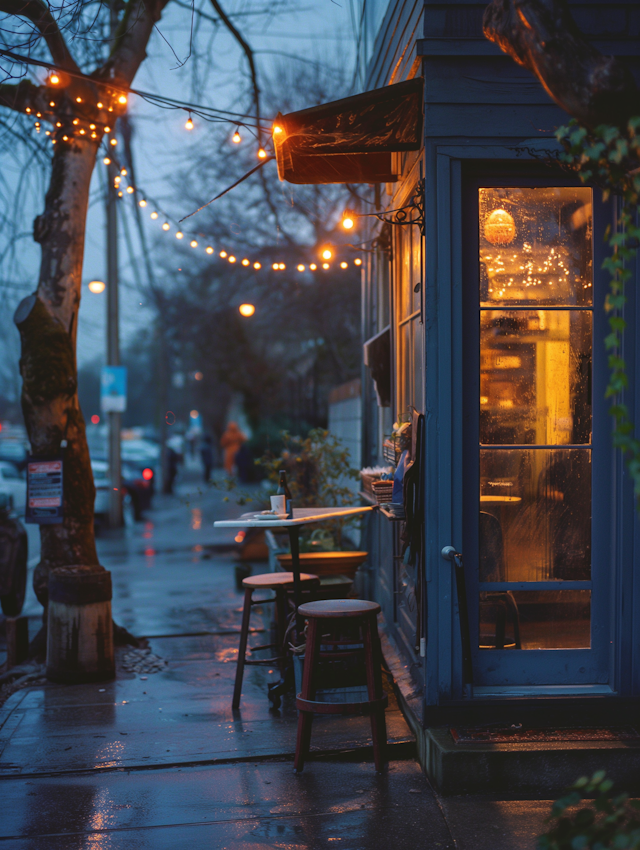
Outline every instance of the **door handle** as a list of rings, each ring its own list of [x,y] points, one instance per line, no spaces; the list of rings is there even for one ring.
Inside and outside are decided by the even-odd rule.
[[[452,545],[443,547],[441,554],[443,559],[453,563],[455,574],[458,603],[460,633],[462,649],[462,663],[464,684],[473,684],[473,676],[470,629],[467,601],[465,575],[462,554],[456,550]]]

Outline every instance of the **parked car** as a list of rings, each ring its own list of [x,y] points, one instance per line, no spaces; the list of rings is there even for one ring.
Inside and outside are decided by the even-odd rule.
[[[0,490],[11,494],[13,508],[19,515],[24,516],[26,509],[26,479],[24,473],[19,471],[16,465],[8,461],[0,461]]]
[[[151,467],[138,465],[124,462],[121,466],[123,507],[126,513],[129,508],[135,521],[142,519],[143,512],[150,508],[154,491],[155,472]],[[106,521],[108,517],[111,489],[112,485],[109,473],[109,467],[106,461],[93,458],[91,462],[96,490],[94,513],[98,521]]]

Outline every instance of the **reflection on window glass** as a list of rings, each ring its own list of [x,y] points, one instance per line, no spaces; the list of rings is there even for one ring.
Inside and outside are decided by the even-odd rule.
[[[541,188],[483,188],[479,190],[480,235],[480,299],[483,306],[499,304],[522,305],[556,304],[584,306],[592,303],[592,189],[580,187],[545,187]]]
[[[552,445],[591,443],[591,311],[537,310],[482,310],[481,317],[480,412],[480,442],[484,444],[527,444]]]
[[[591,569],[591,451],[586,449],[549,450],[498,449],[480,451],[480,515],[479,520],[480,582],[510,581],[589,580]]]
[[[591,644],[590,637],[590,616],[591,592],[587,590],[559,591],[482,592],[479,596],[479,649],[562,649],[589,648]]]

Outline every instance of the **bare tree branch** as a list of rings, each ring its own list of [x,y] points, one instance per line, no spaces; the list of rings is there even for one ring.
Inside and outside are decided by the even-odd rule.
[[[140,65],[146,57],[146,47],[152,32],[169,0],[129,0],[115,34],[114,42],[109,60],[101,67],[90,76],[101,79],[109,79],[131,83]]]
[[[45,87],[37,86],[27,79],[23,79],[19,83],[15,84],[4,83],[0,84],[0,105],[19,112],[24,112],[28,106],[34,111],[39,111],[48,110],[47,95],[47,91]]]
[[[640,93],[630,72],[623,63],[614,57],[603,55],[587,41],[575,23],[566,0],[493,0],[485,11],[483,24],[485,37],[499,45],[502,50],[533,73],[556,103],[583,124],[592,127],[602,123],[625,125],[631,116],[640,114]]]
[[[80,73],[79,69],[70,52],[56,22],[47,6],[39,0],[0,0],[0,11],[10,15],[26,18],[32,22],[44,39],[55,63],[64,69]]]

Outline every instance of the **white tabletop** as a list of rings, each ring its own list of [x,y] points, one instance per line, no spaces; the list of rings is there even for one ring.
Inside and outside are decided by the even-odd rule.
[[[257,519],[258,512],[247,513],[234,520],[220,520],[214,522],[214,528],[246,528],[255,527],[270,528],[298,526],[360,514],[374,510],[376,506],[359,506],[355,507],[329,507],[293,508],[293,519],[280,519],[266,515],[264,519]]]

